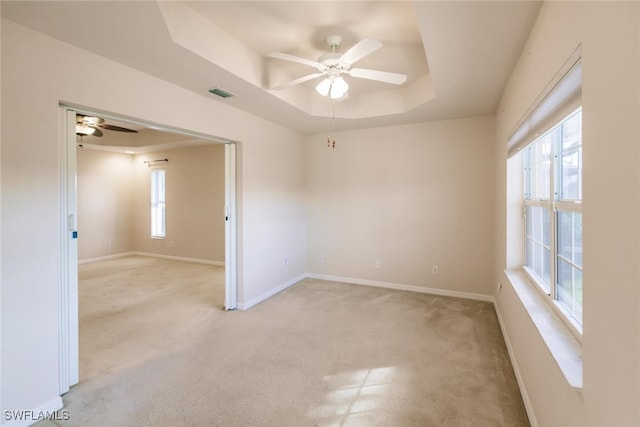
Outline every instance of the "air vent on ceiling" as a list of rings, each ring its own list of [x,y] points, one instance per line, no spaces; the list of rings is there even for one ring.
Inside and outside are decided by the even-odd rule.
[[[212,88],[214,89],[210,89],[209,92],[215,95],[219,96],[223,98],[229,98],[234,96],[235,95],[231,93],[219,88]]]

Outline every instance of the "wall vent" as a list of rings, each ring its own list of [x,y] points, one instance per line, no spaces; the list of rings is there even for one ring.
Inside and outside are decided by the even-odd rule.
[[[210,89],[209,92],[215,95],[219,96],[223,98],[229,98],[234,96],[235,95],[231,93],[219,88],[212,88],[214,89]]]

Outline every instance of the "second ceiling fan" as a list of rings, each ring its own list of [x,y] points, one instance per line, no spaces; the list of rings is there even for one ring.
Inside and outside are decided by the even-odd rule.
[[[102,137],[103,133],[101,129],[113,131],[132,133],[137,133],[137,130],[130,129],[105,123],[104,119],[99,117],[76,114],[76,134],[80,136],[87,136],[89,135],[97,137]]]
[[[400,85],[407,81],[407,76],[403,74],[360,68],[350,68],[354,63],[382,47],[382,43],[372,38],[365,38],[361,40],[343,54],[336,52],[342,40],[341,36],[334,35],[325,39],[333,52],[322,55],[317,61],[315,61],[279,52],[267,54],[268,57],[304,64],[314,68],[318,71],[272,88],[276,90],[284,89],[325,75],[325,79],[316,86],[317,92],[324,96],[329,96],[334,99],[343,98],[347,93],[348,85],[341,74],[347,74],[353,77]]]

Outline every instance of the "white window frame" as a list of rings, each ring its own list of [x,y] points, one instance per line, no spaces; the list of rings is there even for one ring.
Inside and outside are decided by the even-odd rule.
[[[552,307],[577,338],[581,340],[582,332],[582,325],[558,300],[557,281],[558,267],[558,259],[562,258],[573,267],[582,271],[583,267],[577,265],[558,254],[558,225],[559,212],[577,212],[582,213],[582,200],[562,200],[558,198],[560,182],[556,174],[559,170],[558,164],[561,160],[561,139],[556,138],[551,148],[549,174],[549,199],[529,198],[524,188],[522,198],[523,202],[523,269],[527,277],[544,296],[549,299]],[[527,230],[526,217],[527,207],[540,207],[548,211],[550,222],[549,237],[550,247],[550,270],[549,287],[542,283],[540,279],[526,264],[527,246]],[[551,132],[560,132],[561,125],[577,114],[581,114],[582,110],[580,107],[556,123],[528,145],[523,151],[523,187],[526,185],[529,180],[526,176],[528,172],[528,149]],[[582,149],[582,135],[580,145]],[[580,188],[583,182],[579,182]]]
[[[150,223],[151,239],[166,239],[166,169],[162,167],[152,167],[150,171]],[[164,181],[165,183],[162,189],[162,197],[158,197],[157,190],[157,186],[154,178],[158,172],[162,172]],[[161,218],[160,224],[156,224],[156,215],[160,214]],[[161,226],[161,230],[157,228]]]
[[[534,283],[524,270],[525,240],[526,225],[523,219],[523,156],[518,154],[531,143],[582,105],[582,71],[581,48],[579,44],[566,60],[513,127],[507,139],[506,226],[506,240],[505,277],[525,309],[539,335],[562,372],[569,385],[577,390],[583,389],[582,338],[581,328],[569,319],[558,305]],[[583,153],[587,151],[588,141],[583,142]],[[501,282],[495,298],[500,299]],[[588,276],[585,289],[589,289]],[[585,292],[585,303],[589,294]],[[588,314],[585,310],[583,318]]]

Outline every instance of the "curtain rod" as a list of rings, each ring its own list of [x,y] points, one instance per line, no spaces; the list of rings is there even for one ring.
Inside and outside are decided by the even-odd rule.
[[[164,162],[168,162],[168,160],[166,157],[165,159],[161,159],[153,160],[144,161],[144,163],[145,163],[149,166],[153,163]]]

